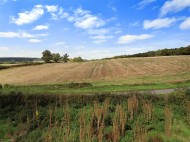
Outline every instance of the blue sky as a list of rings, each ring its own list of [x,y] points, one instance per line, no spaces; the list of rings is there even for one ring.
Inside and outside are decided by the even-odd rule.
[[[115,56],[116,55],[130,54],[166,48],[173,48],[190,45],[190,0],[35,0],[0,0],[0,57],[41,57],[41,52],[47,49],[54,53],[58,52],[62,55],[67,52],[72,57],[80,56],[87,59],[91,59]]]

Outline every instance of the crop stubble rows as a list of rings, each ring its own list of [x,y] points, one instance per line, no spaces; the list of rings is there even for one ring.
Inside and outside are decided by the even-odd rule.
[[[70,81],[76,81],[80,82],[85,81],[107,81],[122,80],[127,79],[133,77],[138,77],[150,75],[150,76],[161,75],[167,75],[181,73],[190,73],[190,56],[176,56],[174,57],[165,57],[143,58],[132,58],[120,59],[104,60],[92,61],[81,63],[60,63],[46,64],[35,66],[30,66],[13,68],[0,71],[0,83],[17,84],[35,84],[56,83],[60,83]]]

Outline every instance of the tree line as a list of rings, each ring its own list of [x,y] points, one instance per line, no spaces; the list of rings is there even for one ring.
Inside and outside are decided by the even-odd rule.
[[[113,59],[122,58],[139,57],[149,57],[162,56],[166,56],[183,55],[190,55],[190,45],[186,47],[175,48],[173,49],[165,49],[154,51],[150,51],[143,53],[139,53],[131,55],[122,55],[116,56],[109,58],[103,58],[103,60],[106,59]],[[42,58],[40,58],[46,62],[48,62],[52,61],[57,62],[62,61],[66,63],[69,61],[74,62],[82,62],[85,60],[80,57],[76,57],[72,59],[71,58],[70,59],[68,54],[64,54],[62,57],[59,53],[52,53],[48,50],[46,50],[42,52]],[[39,58],[35,58],[19,57],[0,57],[0,63],[9,62],[7,63],[24,62],[30,62],[37,61],[41,60]]]
[[[67,53],[62,56],[58,53],[52,53],[48,50],[46,50],[42,52],[42,58],[41,59],[45,61],[47,63],[51,61],[52,60],[55,62],[63,61],[65,63],[69,62],[67,61],[78,62],[83,62],[84,60],[80,57],[76,57],[72,59],[70,59],[68,54]]]
[[[11,62],[9,63],[14,62],[30,62],[36,60],[40,59],[39,58],[35,58],[23,57],[0,57],[0,62]]]
[[[138,57],[148,57],[163,56],[168,56],[183,55],[190,55],[190,45],[186,47],[175,48],[173,49],[165,49],[154,51],[150,51],[143,53],[139,53],[131,55],[122,55],[116,56],[109,58],[103,58],[106,59],[112,59],[123,58]]]

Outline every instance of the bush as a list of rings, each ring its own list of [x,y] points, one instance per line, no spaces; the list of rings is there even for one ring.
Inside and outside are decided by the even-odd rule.
[[[3,87],[1,83],[0,85],[0,89],[4,88]]]
[[[0,66],[0,70],[5,69],[9,68],[6,66]]]
[[[4,84],[3,86],[2,84],[2,88],[12,88],[12,86],[8,84]]]
[[[74,82],[71,83],[66,85],[66,87],[71,88],[81,88],[88,87],[92,87],[92,84],[90,83],[85,83],[87,82],[81,83],[72,83]]]
[[[163,138],[161,136],[157,135],[150,137],[148,141],[149,142],[164,142]]]
[[[73,62],[83,62],[84,60],[80,57],[75,57],[73,60]]]
[[[185,94],[186,96],[190,96],[190,88],[189,88],[185,90]]]

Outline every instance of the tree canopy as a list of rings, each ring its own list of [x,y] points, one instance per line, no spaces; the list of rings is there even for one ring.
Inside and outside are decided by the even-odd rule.
[[[80,57],[76,57],[72,60],[75,62],[83,62],[84,60],[79,56]]]
[[[131,55],[123,55],[115,56],[111,58],[104,58],[107,59],[112,59],[123,58],[138,57],[148,57],[163,56],[167,56],[182,55],[190,55],[190,45],[186,47],[175,48],[173,49],[163,49],[155,51],[150,51],[143,53],[139,53]]]
[[[66,64],[69,60],[69,57],[68,59],[69,55],[67,53],[63,55],[63,59],[62,59]]]
[[[61,57],[59,53],[53,53],[52,55],[52,59],[54,62],[58,62],[59,61]]]
[[[46,50],[42,52],[42,60],[43,60],[47,63],[48,62],[52,59],[52,55],[50,51],[48,50]]]

